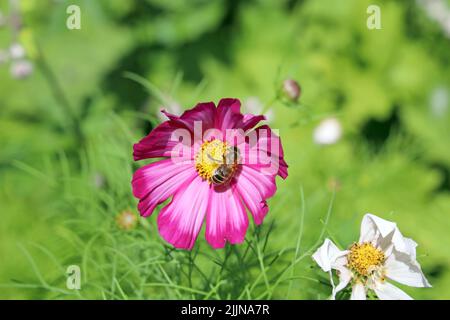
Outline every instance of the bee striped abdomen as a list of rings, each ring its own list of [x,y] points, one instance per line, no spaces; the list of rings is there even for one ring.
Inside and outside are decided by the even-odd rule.
[[[220,165],[215,171],[211,178],[211,182],[216,185],[220,185],[230,181],[233,175],[235,170],[234,165]]]

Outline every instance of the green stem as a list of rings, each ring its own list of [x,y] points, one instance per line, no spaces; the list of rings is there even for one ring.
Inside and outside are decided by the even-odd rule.
[[[72,107],[66,94],[53,70],[43,54],[42,50],[38,49],[39,51],[39,56],[37,60],[37,64],[41,71],[50,88],[52,94],[54,98],[58,105],[62,108],[64,113],[68,119],[70,124],[70,127],[78,141],[83,141],[83,135],[81,129],[79,120]]]

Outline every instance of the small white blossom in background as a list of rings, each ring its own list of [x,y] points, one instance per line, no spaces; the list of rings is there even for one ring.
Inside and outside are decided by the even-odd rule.
[[[243,113],[248,113],[257,115],[261,114],[264,110],[264,106],[263,104],[258,97],[250,97],[246,99],[245,99],[243,103]],[[272,123],[275,117],[275,116],[272,108],[270,108],[263,114],[266,118],[267,123]]]
[[[448,111],[450,101],[449,96],[449,92],[446,88],[442,87],[439,87],[434,90],[433,91],[430,98],[430,105],[431,113],[436,117],[441,117],[445,116]]]
[[[18,60],[24,58],[26,54],[24,47],[20,44],[19,43],[15,43],[11,45],[9,49],[11,59]]]
[[[450,38],[450,7],[445,0],[417,0],[418,4],[423,7],[426,12],[430,18],[438,23],[447,38]]]
[[[10,0],[10,12],[6,18],[0,10],[0,27],[4,26],[10,29],[13,36],[8,48],[0,51],[0,64],[9,63],[10,74],[15,79],[21,80],[26,78],[32,74],[34,69],[33,64],[27,57],[27,53],[23,45],[17,39],[22,27],[22,19],[19,2],[18,0]]]
[[[380,300],[408,300],[413,299],[403,291],[386,280],[392,280],[402,284],[414,287],[431,287],[421,270],[420,266],[416,259],[416,251],[417,243],[411,239],[403,237],[396,224],[367,213],[362,219],[360,239],[346,250],[340,250],[331,240],[326,239],[321,247],[314,253],[312,257],[322,270],[329,273],[331,283],[333,288],[331,298],[335,299],[336,294],[348,286],[352,287],[351,300],[365,300],[369,289],[373,291]],[[333,283],[332,270],[336,270],[339,277],[338,286]]]
[[[24,79],[31,75],[33,71],[33,65],[30,61],[26,60],[17,60],[19,61],[14,61],[11,63],[10,72],[12,77],[16,79]]]
[[[334,118],[329,118],[322,120],[319,124],[315,129],[313,135],[313,139],[316,144],[323,145],[327,145],[334,144],[339,141],[342,135],[342,128],[340,123],[338,119]]]
[[[128,230],[132,230],[136,225],[138,221],[137,216],[130,210],[125,210],[120,213],[120,214],[116,216],[116,222],[119,228],[128,231]]]

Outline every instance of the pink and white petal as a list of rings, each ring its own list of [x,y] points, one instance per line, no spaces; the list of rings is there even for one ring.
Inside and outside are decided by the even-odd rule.
[[[284,159],[285,158],[280,158],[280,164],[278,174],[281,178],[286,179],[288,175],[288,166]]]
[[[237,128],[242,128],[243,122],[244,117],[240,110],[241,104],[238,99],[224,98],[226,99],[221,99],[218,105],[217,110],[215,123],[215,127],[220,130],[224,132],[228,129]]]
[[[422,272],[419,264],[415,260],[411,260],[410,256],[406,254],[394,250],[392,254],[387,258],[385,264],[386,276],[390,279],[409,286],[418,287],[431,287],[430,283],[426,279]]]
[[[203,134],[205,130],[213,127],[216,115],[216,108],[214,102],[208,102],[206,103],[199,103],[193,108],[184,112],[181,116],[177,116],[169,113],[166,110],[162,111],[172,122],[178,125],[186,128],[192,132],[194,132],[194,128],[195,122],[201,122],[202,126],[201,127],[203,131],[199,134]]]
[[[250,166],[242,165],[238,175],[236,178],[236,189],[238,193],[251,213],[254,219],[254,222],[258,225],[262,223],[268,211],[266,200],[274,195],[276,191],[275,177],[262,174],[257,170]]]
[[[345,267],[341,266],[343,267],[336,268],[339,272],[339,284],[333,289],[331,298],[334,300],[336,296],[336,294],[344,289],[350,282],[352,278],[352,274],[350,270]]]
[[[337,266],[336,261],[341,257],[345,256],[349,251],[343,251],[338,248],[331,240],[327,238],[324,242],[321,247],[320,246],[312,256],[313,260],[318,264],[323,271],[328,272]]]
[[[244,206],[236,190],[232,187],[212,187],[210,191],[206,222],[206,239],[211,246],[216,249],[224,247],[227,241],[233,244],[242,243],[245,239],[246,232],[249,224],[248,217]]]
[[[353,285],[350,300],[366,300],[366,289],[364,285],[362,283],[358,282],[357,283]]]
[[[172,138],[172,133],[176,130],[182,128],[180,125],[169,121],[166,121],[155,128],[145,137],[133,146],[133,156],[135,161],[151,158],[170,157],[172,151],[175,146],[179,144],[179,141],[174,141]]]
[[[152,163],[142,167],[135,172],[133,176],[132,183],[133,195],[140,200],[138,206],[140,214],[145,217],[150,216],[154,210],[156,206],[163,202],[173,195],[176,191],[195,177],[196,173],[191,164],[173,163],[170,159],[166,159]]]
[[[279,158],[275,156],[268,156],[260,154],[259,159],[265,158],[264,162],[260,162],[257,164],[249,164],[247,165],[257,170],[264,175],[275,176],[279,175],[282,179],[286,179],[288,175],[288,166],[284,160]]]
[[[397,287],[387,282],[383,282],[383,283],[380,282],[375,285],[373,289],[380,300],[414,300],[410,296],[403,291]]]
[[[277,174],[284,179],[289,175],[287,170],[288,166],[284,159],[284,153],[281,140],[267,125],[263,125],[247,133],[247,136],[250,137],[244,148],[241,147],[241,152],[244,156],[245,163],[253,166],[259,168],[260,171],[270,174]],[[251,136],[256,134],[256,139]]]
[[[204,181],[197,175],[190,183],[184,184],[182,188],[177,191],[174,195],[171,202],[165,207],[161,211],[158,217],[158,226],[160,235],[168,242],[177,248],[191,250],[194,245],[202,226],[207,209],[209,194],[209,184]]]
[[[257,133],[257,144],[258,149],[261,149],[269,152],[272,154],[282,157],[284,157],[284,153],[280,138],[268,125],[262,125],[253,130]]]

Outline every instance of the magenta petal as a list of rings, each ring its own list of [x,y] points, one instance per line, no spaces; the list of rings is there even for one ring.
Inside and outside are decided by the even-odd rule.
[[[262,115],[244,114],[243,119],[242,127],[244,131],[246,131],[253,128],[254,127],[261,121],[266,120],[266,116]]]
[[[288,166],[283,157],[278,160],[280,161],[280,165],[279,169],[278,174],[281,178],[286,179],[288,175]]]
[[[174,247],[182,249],[192,249],[203,223],[207,208],[209,193],[209,185],[198,176],[189,183],[187,183],[174,195],[172,201],[165,207],[161,211],[158,217],[158,226],[160,234],[167,242],[171,243]]]
[[[186,128],[192,132],[194,132],[194,125],[196,121],[201,122],[203,131],[213,127],[215,119],[216,113],[216,108],[214,102],[209,102],[207,103],[201,103],[197,104],[194,108],[186,111],[180,116],[178,116],[171,114],[166,111],[162,111],[171,121],[177,124]]]
[[[221,99],[218,105],[215,123],[215,127],[220,130],[222,130],[224,134],[227,129],[238,128],[242,129],[243,115],[240,111],[241,105],[239,99],[224,98],[226,99]]]
[[[232,244],[242,243],[244,241],[249,222],[245,208],[238,194],[234,188],[228,187],[229,188],[224,188],[211,189],[209,200],[208,210],[206,224],[206,238],[209,244],[215,249],[224,247],[227,240]]]
[[[278,167],[277,174],[285,180],[288,175],[288,166],[284,159],[284,152],[281,140],[266,124],[255,129],[258,137],[256,146],[250,146],[247,144],[245,152],[246,161],[250,165],[263,171],[265,167],[270,167],[276,164]]]
[[[154,129],[145,137],[140,141],[133,146],[133,155],[135,161],[151,158],[170,157],[172,149],[178,144],[178,141],[173,141],[171,138],[173,131],[181,127],[178,124],[168,121],[161,124]]]
[[[174,163],[169,159],[165,160],[161,160],[142,167],[135,172],[132,182],[133,192],[134,196],[140,200],[138,206],[140,214],[145,217],[150,216],[157,205],[163,202],[173,195],[177,190],[196,176],[196,173],[191,164],[184,164]]]
[[[201,122],[202,135],[206,129],[213,127],[215,119],[216,109],[214,103],[210,102],[211,103],[199,103],[193,109],[185,111],[181,116],[178,116],[171,114],[164,110],[162,111],[169,119],[169,120],[161,124],[154,129],[144,138],[133,146],[134,152],[133,151],[134,160],[136,161],[149,158],[166,157],[171,157],[175,147],[180,146],[178,141],[173,139],[172,135],[176,129],[187,129],[193,139],[194,127],[196,121]],[[192,141],[189,145],[184,146],[190,148]]]
[[[260,225],[268,212],[268,208],[266,200],[275,194],[276,190],[275,176],[265,175],[252,167],[243,165],[240,173],[237,179],[236,187],[245,204],[251,212],[256,224]]]

